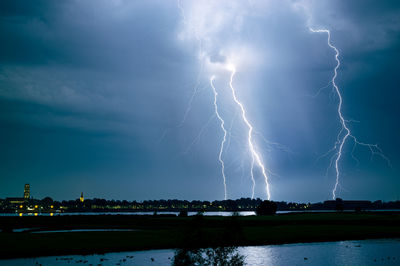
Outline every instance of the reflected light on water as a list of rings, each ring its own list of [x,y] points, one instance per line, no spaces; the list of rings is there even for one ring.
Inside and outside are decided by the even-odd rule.
[[[274,254],[273,249],[272,249],[267,246],[253,246],[249,247],[242,247],[238,249],[241,254],[245,254],[245,260],[246,264],[251,265],[275,265],[278,258],[277,254]]]
[[[245,257],[245,265],[272,265],[276,266],[297,265],[322,265],[326,266],[347,265],[400,265],[400,239],[383,239],[379,240],[344,241],[336,242],[312,243],[259,246],[239,247],[238,252]],[[171,265],[175,254],[175,250],[169,249],[167,250],[156,250],[129,252],[111,253],[82,256],[78,255],[31,258],[24,259],[0,260],[0,266],[5,265],[19,266],[40,264],[45,265],[72,265],[86,261],[86,265],[91,264],[95,265],[102,264],[103,266],[110,265]]]

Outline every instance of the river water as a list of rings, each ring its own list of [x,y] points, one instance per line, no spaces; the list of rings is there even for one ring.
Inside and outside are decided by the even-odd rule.
[[[378,240],[345,241],[335,242],[308,243],[277,245],[239,247],[237,251],[246,258],[244,260],[246,265],[320,265],[330,266],[331,265],[400,265],[400,239],[382,239]],[[111,253],[97,255],[80,256],[82,255],[44,257],[24,259],[0,260],[0,265],[13,265],[17,266],[28,265],[114,265],[171,265],[175,251],[171,250],[156,250],[129,252]]]

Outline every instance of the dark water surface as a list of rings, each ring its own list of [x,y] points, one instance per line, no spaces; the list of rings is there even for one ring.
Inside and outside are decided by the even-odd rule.
[[[382,239],[378,240],[344,241],[337,242],[307,243],[280,245],[238,247],[238,252],[245,256],[245,261],[246,265],[339,265],[400,265],[400,239]],[[18,266],[27,265],[100,265],[170,265],[174,257],[175,251],[171,250],[156,250],[129,252],[109,253],[98,255],[80,256],[82,255],[44,257],[24,259],[0,260],[0,265],[14,265]]]

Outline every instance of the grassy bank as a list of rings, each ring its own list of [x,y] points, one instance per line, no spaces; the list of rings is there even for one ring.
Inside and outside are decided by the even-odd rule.
[[[177,248],[185,246],[200,247],[239,245],[256,245],[343,240],[378,238],[400,238],[400,215],[396,213],[377,212],[375,213],[297,213],[260,217],[174,217],[122,215],[86,216],[28,217],[0,217],[0,227],[4,232],[0,234],[0,258],[7,258],[45,256],[50,255],[85,254],[167,248]],[[35,234],[27,232],[19,233],[13,233],[9,231],[19,228],[34,228],[33,230],[92,229],[135,229],[135,231],[117,232],[76,232]]]

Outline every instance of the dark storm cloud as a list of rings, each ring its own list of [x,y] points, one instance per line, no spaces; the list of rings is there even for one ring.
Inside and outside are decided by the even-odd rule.
[[[383,49],[396,43],[399,38],[400,20],[398,15],[400,10],[400,4],[396,1],[381,1],[379,2],[367,0],[367,1],[358,0],[354,1],[312,1],[313,5],[310,9],[312,14],[312,21],[315,25],[328,27],[341,34],[344,38],[343,45],[350,45],[342,48],[350,55],[354,53],[371,50]]]
[[[41,1],[29,2],[16,0],[18,1],[1,1],[0,6],[1,32],[3,33],[1,37],[2,47],[0,54],[0,61],[5,62],[14,63],[19,62],[30,63],[41,62],[44,58],[50,58],[56,56],[55,51],[51,49],[50,41],[51,41],[49,27],[56,19],[52,16],[56,14],[61,10],[61,1],[48,2],[50,1]]]
[[[46,4],[42,3],[31,7],[18,2],[13,2],[2,10],[2,42],[5,46],[0,53],[0,59],[3,63],[1,79],[3,96],[12,99],[29,100],[59,108],[60,106],[93,112],[116,111],[129,113],[128,109],[146,110],[143,101],[134,101],[151,96],[157,101],[157,95],[153,95],[151,87],[159,87],[163,85],[158,80],[168,80],[170,67],[179,63],[180,51],[172,46],[174,37],[170,35],[168,27],[158,27],[162,24],[167,25],[175,23],[176,16],[146,15],[152,11],[163,12],[162,8],[156,10],[142,3],[132,4],[123,7],[104,1],[97,2],[95,11],[90,4],[77,1],[67,1],[59,5]],[[147,81],[151,74],[153,81]],[[131,102],[125,102],[128,97]],[[132,93],[136,96],[133,100]]]
[[[220,140],[220,128],[215,119],[202,131],[213,112],[212,99],[205,70],[199,80],[199,92],[184,124],[179,127],[201,68],[197,56],[197,44],[183,28],[182,16],[174,1],[10,1],[0,2],[0,143],[2,147],[0,172],[2,176],[0,197],[14,195],[25,182],[30,182],[36,197],[48,195],[58,198],[70,198],[84,190],[89,196],[137,199],[165,197],[219,199],[222,188],[216,148]],[[344,92],[346,116],[362,121],[351,126],[363,140],[379,143],[395,165],[399,162],[397,132],[399,66],[400,5],[395,1],[361,1],[272,1],[265,4],[254,3],[253,10],[247,2],[230,2],[228,11],[224,10],[225,2],[213,2],[214,11],[198,18],[213,21],[205,26],[203,34],[212,40],[204,48],[210,62],[227,63],[230,49],[243,46],[251,48],[255,63],[239,70],[234,85],[246,89],[239,92],[256,128],[270,139],[282,143],[295,152],[289,155],[269,150],[267,145],[260,144],[266,161],[280,177],[272,177],[274,199],[307,201],[325,199],[329,193],[332,181],[330,177],[322,178],[330,159],[314,160],[333,145],[338,128],[335,97],[329,97],[329,88],[316,98],[308,97],[331,79],[334,63],[332,50],[327,47],[325,35],[311,34],[307,29],[307,12],[294,6],[298,2],[308,8],[313,26],[331,28],[333,43],[339,47],[342,61],[338,81]],[[358,173],[354,164],[346,161],[344,182],[360,184],[357,188],[343,186],[348,192],[347,197],[393,198],[395,192],[384,194],[385,189],[400,187],[394,171],[388,170],[379,159],[369,165],[368,151],[359,152],[362,173]],[[224,155],[232,167],[228,168],[228,185],[232,196],[249,196],[249,177],[239,169],[246,152],[241,138],[243,134],[239,121],[233,127],[232,149]],[[221,91],[222,113],[228,118],[235,112],[221,80],[218,84]],[[191,7],[197,2],[183,1],[189,18]],[[263,196],[262,180],[258,179],[258,195]],[[380,184],[372,186],[380,173],[384,176]],[[360,175],[368,176],[366,184],[362,184]],[[63,192],[53,190],[60,185],[66,188]],[[199,138],[195,138],[200,130],[204,134]],[[298,195],[292,186],[299,187]]]
[[[2,34],[2,43],[6,45],[0,54],[2,61],[31,63],[35,64],[56,63],[82,67],[101,68],[117,72],[124,68],[135,66],[134,61],[144,61],[143,57],[153,54],[162,54],[161,59],[165,60],[165,56],[173,58],[174,54],[171,50],[171,36],[168,31],[168,27],[153,27],[163,23],[167,25],[175,22],[177,15],[169,16],[154,15],[154,17],[145,15],[150,12],[166,12],[169,10],[155,9],[141,3],[133,3],[123,7],[113,4],[107,1],[99,1],[94,11],[90,3],[76,1],[55,1],[53,5],[49,2],[38,4],[31,2],[15,2],[3,1],[2,30],[7,34]],[[123,10],[125,7],[129,13],[125,14]],[[154,60],[153,56],[147,59]]]

